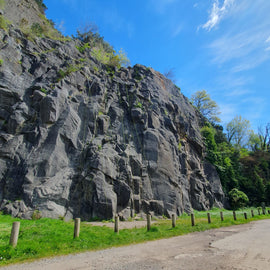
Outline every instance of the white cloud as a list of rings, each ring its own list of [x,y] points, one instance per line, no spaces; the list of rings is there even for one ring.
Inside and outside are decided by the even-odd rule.
[[[209,17],[208,21],[204,24],[199,27],[200,28],[206,29],[208,31],[212,30],[215,26],[216,27],[223,18],[228,11],[231,6],[233,5],[234,1],[235,0],[224,0],[222,5],[220,8],[220,5],[219,0],[214,0],[211,11]]]
[[[65,21],[63,19],[60,23],[56,23],[56,27],[61,33],[65,33],[66,29],[65,25]]]
[[[265,42],[268,43],[270,43],[270,35],[266,40]]]
[[[266,43],[267,38],[269,34],[268,24],[264,25],[258,25],[247,27],[247,30],[240,32],[233,33],[229,32],[218,38],[211,43],[208,47],[212,55],[212,62],[219,65],[231,64],[231,70],[234,72],[238,72],[252,69],[260,65],[269,59],[270,59],[270,47],[268,42]]]
[[[228,104],[229,103],[225,104],[219,104],[219,106],[221,114],[221,118],[223,123],[227,123],[232,120],[235,115],[237,115],[238,112],[237,105],[233,104]]]
[[[174,27],[173,34],[172,32],[172,37],[175,37],[179,35],[183,29],[183,27],[182,23],[178,25],[179,26]]]
[[[164,13],[169,5],[170,5],[177,2],[179,0],[150,0],[151,7],[153,10],[153,8],[159,13]]]

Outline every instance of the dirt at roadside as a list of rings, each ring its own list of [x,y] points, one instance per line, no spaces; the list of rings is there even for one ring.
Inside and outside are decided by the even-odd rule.
[[[126,229],[139,228],[148,226],[146,221],[138,220],[134,220],[136,221],[131,221],[119,222],[119,229]],[[106,226],[110,228],[114,228],[114,223],[112,222],[87,222],[87,224],[90,224],[94,226]],[[155,221],[151,221],[151,224],[155,224],[157,222]]]

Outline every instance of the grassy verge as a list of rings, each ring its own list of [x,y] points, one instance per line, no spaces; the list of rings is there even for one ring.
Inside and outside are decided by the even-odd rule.
[[[222,223],[220,219],[219,209],[209,211],[211,214],[212,223],[208,225],[207,212],[194,212],[195,216],[195,226],[191,227],[190,216],[184,214],[178,218],[175,229],[171,227],[171,219],[160,220],[152,226],[151,230],[147,232],[145,227],[143,228],[126,229],[120,230],[119,234],[115,234],[112,229],[104,226],[100,227],[95,226],[82,222],[81,227],[80,237],[73,240],[73,230],[74,226],[73,222],[65,222],[61,220],[55,220],[43,218],[39,220],[19,220],[6,215],[0,215],[0,266],[12,263],[40,258],[79,252],[89,250],[95,250],[141,242],[180,235],[186,234],[191,232],[208,230],[209,229],[246,223],[251,221],[270,218],[270,214],[262,215],[258,215],[257,209],[254,209],[255,216],[251,218],[251,208],[246,210],[237,211],[237,220],[233,221],[233,216],[231,211],[223,210],[224,220]],[[17,247],[13,248],[8,245],[12,224],[15,220],[21,222],[19,238]],[[244,219],[244,212],[248,213],[248,220]]]

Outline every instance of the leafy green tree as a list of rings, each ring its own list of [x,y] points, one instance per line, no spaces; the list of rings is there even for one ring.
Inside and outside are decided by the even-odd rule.
[[[239,148],[244,147],[247,145],[250,132],[250,121],[243,118],[240,116],[235,116],[226,126],[228,142],[233,144],[235,147]]]
[[[211,99],[209,94],[204,90],[200,91],[198,91],[194,93],[191,97],[191,101],[194,106],[200,111],[203,116],[207,118],[210,122],[221,122],[220,118],[218,117],[219,113],[220,115],[219,108],[216,102]]]
[[[248,143],[247,145],[249,150],[255,151],[259,150],[261,148],[261,144],[259,135],[254,133],[253,129],[250,133]]]
[[[244,192],[241,191],[236,188],[235,188],[231,190],[228,195],[229,195],[229,201],[233,209],[237,209],[246,206],[249,201],[249,200],[247,196]]]
[[[269,150],[270,146],[270,123],[269,123],[263,128],[264,127],[259,127],[258,130],[258,136],[260,144],[260,148],[262,151],[266,151]]]

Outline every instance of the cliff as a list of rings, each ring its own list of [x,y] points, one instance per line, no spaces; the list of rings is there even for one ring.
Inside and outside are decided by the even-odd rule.
[[[40,211],[42,216],[57,218],[61,216],[69,219],[78,216],[85,220],[93,218],[109,219],[118,212],[123,218],[149,212],[157,216],[188,212],[192,209],[205,210],[214,206],[223,207],[224,196],[219,178],[214,167],[204,160],[205,147],[200,131],[204,121],[203,117],[195,110],[188,100],[172,82],[155,70],[139,65],[127,68],[118,68],[100,63],[93,57],[91,48],[78,49],[84,47],[80,40],[58,40],[36,36],[34,40],[22,32],[17,21],[6,28],[0,30],[0,58],[2,62],[0,68],[0,209],[15,216],[30,218],[35,210]],[[3,9],[2,16],[6,16],[8,9]]]

